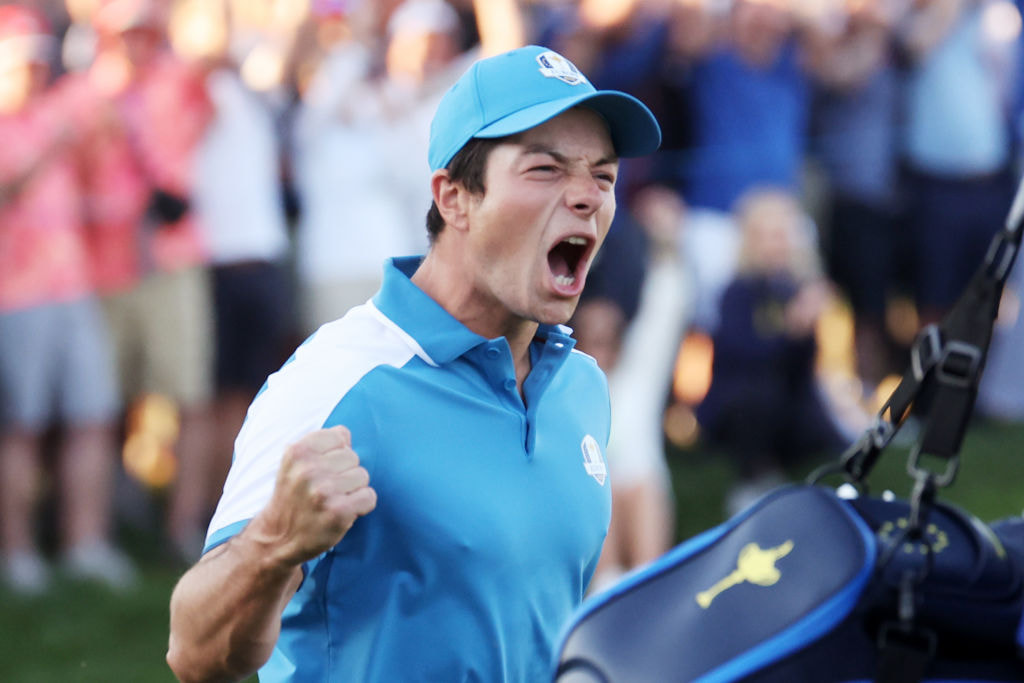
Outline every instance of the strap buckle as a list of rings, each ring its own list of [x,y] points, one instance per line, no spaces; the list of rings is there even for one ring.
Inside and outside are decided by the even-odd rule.
[[[977,377],[981,365],[982,353],[977,346],[954,340],[947,343],[942,351],[941,357],[935,367],[936,377],[942,382],[950,386],[960,388],[968,388],[972,386]]]
[[[942,357],[943,351],[941,331],[935,323],[926,326],[921,330],[911,349],[911,366],[914,378],[918,383],[922,382],[927,374]]]

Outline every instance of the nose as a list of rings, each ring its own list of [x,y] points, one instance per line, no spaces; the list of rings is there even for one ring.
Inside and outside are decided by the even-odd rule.
[[[570,210],[584,218],[589,218],[601,205],[605,200],[605,194],[589,172],[576,172],[571,174],[566,192],[566,203]]]

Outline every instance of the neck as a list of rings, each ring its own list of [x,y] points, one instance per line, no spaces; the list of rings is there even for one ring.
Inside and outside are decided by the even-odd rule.
[[[530,368],[529,347],[539,326],[537,322],[523,318],[511,312],[499,302],[482,297],[472,281],[459,275],[468,271],[451,262],[436,245],[429,252],[413,276],[412,281],[461,323],[475,333],[489,339],[505,337],[510,346],[518,380],[521,385]]]

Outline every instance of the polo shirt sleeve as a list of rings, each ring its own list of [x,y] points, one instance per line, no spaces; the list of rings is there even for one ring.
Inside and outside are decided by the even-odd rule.
[[[380,362],[347,352],[345,348],[328,342],[317,343],[315,338],[302,346],[281,370],[271,376],[252,404],[236,441],[232,465],[220,500],[210,524],[203,553],[225,542],[239,532],[269,501],[273,493],[282,457],[290,446],[317,429],[343,423],[354,434],[364,432],[373,426],[353,423],[359,411],[337,411],[349,392]],[[342,421],[341,416],[347,416],[349,424]],[[357,401],[345,401],[347,406]]]

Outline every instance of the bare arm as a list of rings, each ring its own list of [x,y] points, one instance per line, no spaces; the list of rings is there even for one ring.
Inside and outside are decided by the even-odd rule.
[[[521,9],[517,0],[473,0],[472,4],[476,15],[478,32],[480,36],[482,56],[489,56],[525,45],[525,29]]]
[[[803,41],[806,63],[812,74],[825,86],[839,90],[855,89],[864,83],[875,73],[883,67],[888,57],[889,48],[888,27],[880,23],[871,23],[851,19],[849,24],[842,33],[837,34],[822,30],[805,32]]]
[[[337,544],[359,516],[369,513],[376,506],[376,494],[368,485],[370,477],[351,448],[349,433],[343,426],[311,433],[287,450],[282,459],[272,499],[238,536],[205,556],[181,578],[171,597],[171,630],[167,662],[181,681],[236,681],[254,672],[268,660],[279,635],[281,614],[302,580],[301,565]]]
[[[944,39],[949,35],[967,4],[967,0],[930,0],[926,2],[919,0],[898,31],[898,37],[911,57],[916,60],[923,59]]]
[[[279,634],[281,613],[302,579],[301,568],[272,564],[267,553],[271,548],[247,529],[242,534],[204,557],[182,577],[174,591],[171,602],[171,633],[167,662],[181,681],[232,681],[241,679],[258,669],[269,657]]]

